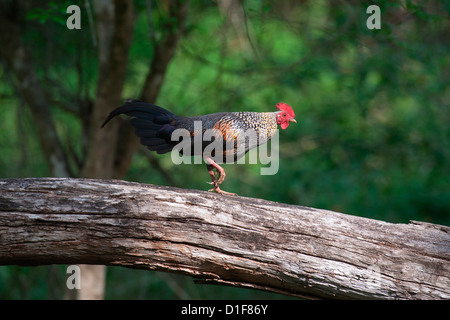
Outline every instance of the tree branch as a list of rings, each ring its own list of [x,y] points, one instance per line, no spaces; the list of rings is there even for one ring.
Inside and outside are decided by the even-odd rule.
[[[169,4],[169,14],[168,21],[164,28],[164,36],[156,45],[154,49],[155,50],[151,65],[150,71],[147,76],[141,96],[143,100],[154,103],[159,93],[161,87],[164,81],[164,77],[168,66],[175,53],[179,41],[184,31],[189,4],[189,0],[172,0]]]
[[[185,29],[185,23],[187,16],[189,4],[189,0],[173,0],[169,2],[168,15],[168,23],[164,26],[162,38],[157,41],[151,34],[150,36],[154,49],[154,53],[149,71],[144,82],[140,99],[148,102],[155,103],[162,87],[168,66],[174,55],[179,41]],[[130,125],[120,127],[119,142],[115,157],[114,178],[123,178],[128,170],[133,156],[139,147],[139,139],[135,136],[134,131]],[[150,2],[146,4],[151,7]],[[148,13],[147,17],[152,17]]]
[[[193,276],[201,282],[255,288],[298,296],[321,298],[392,299],[450,299],[450,227],[420,222],[395,224],[323,210],[283,204],[257,199],[218,195],[206,192],[108,180],[31,178],[0,180],[0,265],[87,264],[115,265],[136,268],[174,272]]]
[[[134,25],[133,0],[121,1],[94,1],[94,7],[98,37],[99,76],[97,86],[97,93],[89,130],[90,131],[85,163],[82,172],[82,177],[101,178],[110,178],[114,176],[114,158],[110,156],[115,153],[118,128],[117,121],[100,130],[100,126],[106,116],[110,111],[121,103],[122,97],[122,91],[125,80],[128,56]]]

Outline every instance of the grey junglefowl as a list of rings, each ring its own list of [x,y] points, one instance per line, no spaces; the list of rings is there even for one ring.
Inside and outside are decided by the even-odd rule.
[[[167,110],[155,105],[138,100],[126,100],[125,104],[112,111],[105,120],[102,127],[117,115],[124,114],[131,117],[130,123],[135,129],[135,133],[140,139],[140,143],[159,154],[163,154],[175,149],[182,154],[190,156],[201,155],[205,161],[212,181],[213,188],[209,190],[222,194],[233,194],[220,189],[220,184],[225,180],[225,171],[218,163],[234,162],[241,158],[251,149],[267,142],[276,133],[279,124],[284,131],[292,121],[296,123],[294,111],[288,104],[281,102],[276,105],[278,111],[272,112],[223,112],[197,116],[186,117],[178,116]],[[215,143],[216,148],[211,148],[211,143]],[[218,171],[219,176],[215,178]],[[209,154],[205,150],[210,150]]]

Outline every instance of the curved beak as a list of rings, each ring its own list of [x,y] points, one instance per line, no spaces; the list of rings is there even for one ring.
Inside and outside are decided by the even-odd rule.
[[[288,120],[291,122],[297,123],[297,121],[293,118]]]

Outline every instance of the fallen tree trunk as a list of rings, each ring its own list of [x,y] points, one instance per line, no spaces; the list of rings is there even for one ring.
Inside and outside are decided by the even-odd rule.
[[[450,227],[419,222],[396,224],[312,208],[282,204],[259,199],[218,195],[212,193],[111,180],[30,178],[0,180],[0,265],[93,264],[112,265],[172,272],[194,276],[198,282],[221,284],[266,290],[291,295],[315,298],[399,299],[450,299]]]

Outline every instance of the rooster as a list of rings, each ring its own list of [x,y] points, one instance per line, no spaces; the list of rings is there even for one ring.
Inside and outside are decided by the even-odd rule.
[[[221,194],[235,195],[219,188],[226,176],[223,168],[218,164],[230,161],[234,162],[241,158],[251,149],[267,142],[276,133],[279,124],[284,131],[288,126],[290,122],[296,123],[294,111],[288,104],[281,102],[276,105],[278,111],[272,112],[226,112],[216,113],[199,116],[184,117],[178,116],[167,110],[155,105],[138,100],[125,100],[125,104],[112,111],[107,117],[102,125],[103,128],[114,116],[125,114],[131,117],[130,123],[135,129],[135,133],[140,139],[140,143],[159,154],[163,154],[175,149],[184,155],[201,155],[205,161],[212,182],[213,188],[209,190]],[[202,146],[195,148],[196,137],[202,137],[210,132],[211,139],[200,139]],[[209,144],[215,142],[223,148],[215,148],[209,155],[205,152]],[[191,148],[181,148],[180,140],[190,138],[188,144]]]

